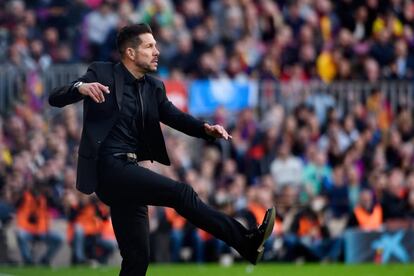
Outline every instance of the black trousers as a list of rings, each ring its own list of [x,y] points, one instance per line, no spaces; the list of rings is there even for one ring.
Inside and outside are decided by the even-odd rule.
[[[173,208],[181,215],[194,225],[212,234],[240,252],[244,250],[248,230],[233,218],[215,210],[202,202],[189,184],[177,182],[138,165],[134,162],[121,159],[111,156],[106,156],[99,159],[99,184],[96,193],[101,200],[110,206],[113,226],[122,258],[122,262],[120,275],[145,275],[149,262],[149,227],[147,209],[147,205],[164,206]]]

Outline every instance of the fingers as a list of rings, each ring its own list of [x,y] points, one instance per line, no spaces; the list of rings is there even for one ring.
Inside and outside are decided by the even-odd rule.
[[[99,103],[103,102],[104,99],[103,96],[102,92],[95,86],[93,85],[91,85],[90,90],[90,94],[93,95],[93,99],[94,97],[97,101]]]
[[[221,126],[220,129],[221,127],[221,131],[222,137],[226,140],[230,139],[229,138],[229,135],[225,129]]]
[[[224,128],[222,126],[218,125],[217,128],[217,130],[221,137],[222,137],[227,140],[226,137]]]
[[[101,84],[97,82],[93,83],[88,84],[88,94],[95,102],[99,103],[103,103],[105,100],[104,93],[108,93],[110,92],[108,87]]]
[[[98,96],[95,91],[91,88],[89,88],[88,93],[87,95],[95,101],[95,102],[100,103],[100,100]]]
[[[96,83],[100,89],[102,91],[108,94],[110,93],[109,88],[108,86],[105,86],[99,83]]]
[[[225,138],[223,139],[227,140],[232,138],[227,132],[221,125],[216,125],[212,127],[215,131],[215,132],[219,134],[218,137],[219,138]]]
[[[94,86],[93,87],[97,92],[99,96],[100,102],[104,102],[105,101],[104,94],[103,95],[104,91],[106,94],[106,87],[102,85],[99,83],[94,83]],[[102,86],[103,88],[100,87]]]

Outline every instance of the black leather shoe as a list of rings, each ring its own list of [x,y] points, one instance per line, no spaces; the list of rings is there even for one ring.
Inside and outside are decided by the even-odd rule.
[[[275,206],[266,211],[266,213],[262,223],[259,227],[247,236],[249,241],[249,245],[246,254],[243,254],[243,257],[247,259],[251,263],[255,266],[260,259],[261,259],[264,252],[264,244],[271,234],[274,226],[276,213]]]

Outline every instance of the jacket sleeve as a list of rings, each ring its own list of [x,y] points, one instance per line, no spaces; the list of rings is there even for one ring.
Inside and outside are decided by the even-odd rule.
[[[213,141],[216,139],[205,132],[204,126],[204,122],[197,119],[187,113],[183,112],[173,105],[171,101],[168,100],[164,84],[163,83],[160,92],[160,97],[158,106],[160,118],[161,122],[169,126],[186,134],[191,136],[205,139],[209,141]]]
[[[73,86],[76,82],[81,81],[86,83],[95,82],[97,81],[96,72],[96,63],[92,63],[88,68],[86,73],[81,77],[69,84],[64,86],[53,89],[49,96],[49,105],[57,107],[63,107],[70,104],[75,103],[83,99],[85,96],[79,93],[78,89],[74,88]]]

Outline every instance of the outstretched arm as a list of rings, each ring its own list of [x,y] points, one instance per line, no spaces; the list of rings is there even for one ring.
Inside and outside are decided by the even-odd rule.
[[[162,88],[159,104],[159,109],[160,119],[163,123],[188,135],[209,140],[213,140],[216,138],[222,138],[226,139],[232,138],[222,126],[218,125],[211,125],[202,121],[198,120],[192,116],[180,110],[173,105],[168,99],[165,91],[165,87]]]

